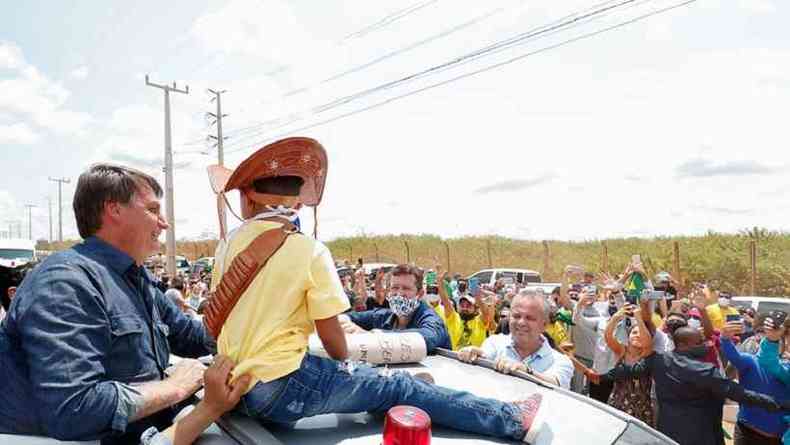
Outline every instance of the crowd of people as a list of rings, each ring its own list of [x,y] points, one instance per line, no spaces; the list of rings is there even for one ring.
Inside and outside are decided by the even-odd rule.
[[[645,422],[681,444],[723,445],[722,414],[726,400],[741,404],[734,436],[736,445],[781,443],[788,426],[783,416],[790,408],[790,365],[786,334],[787,314],[781,311],[759,314],[734,307],[731,296],[699,283],[686,289],[664,271],[650,278],[636,255],[622,275],[595,274],[573,265],[566,267],[560,284],[546,292],[544,286],[500,280],[491,286],[444,271],[401,264],[370,277],[362,266],[339,273],[327,246],[300,231],[299,209],[320,204],[326,177],[327,154],[317,140],[290,137],[262,148],[232,170],[217,165],[209,169],[211,185],[222,204],[224,193],[239,190],[242,224],[227,234],[223,225],[211,276],[164,279],[143,266],[148,256],[159,250],[159,235],[169,227],[160,212],[161,187],[153,177],[124,166],[97,163],[79,177],[72,206],[83,243],[52,255],[29,272],[14,294],[0,325],[0,433],[47,436],[65,440],[102,440],[102,444],[190,444],[212,422],[231,409],[265,423],[290,424],[305,417],[328,413],[383,413],[400,404],[424,409],[434,424],[468,432],[536,444],[550,443],[551,401],[539,391],[515,395],[510,402],[487,398],[435,384],[429,373],[390,372],[350,360],[348,336],[367,331],[405,332],[424,341],[427,354],[453,349],[462,362],[489,361],[499,373],[523,375],[586,395]],[[319,339],[327,356],[308,353],[309,335]],[[171,367],[171,354],[182,358]],[[203,386],[203,399],[192,397]]]
[[[790,400],[790,364],[785,333],[785,312],[758,314],[751,308],[735,307],[731,295],[698,282],[686,290],[669,273],[659,272],[651,279],[638,261],[619,275],[595,274],[573,265],[566,267],[561,282],[549,293],[541,286],[498,280],[494,286],[481,285],[476,292],[470,291],[469,281],[444,271],[440,265],[421,273],[425,291],[421,294],[422,306],[436,313],[430,318],[417,308],[410,322],[399,327],[422,332],[429,347],[448,345],[437,325],[441,320],[449,338],[449,348],[457,352],[462,361],[473,362],[479,358],[493,360],[500,372],[524,371],[539,379],[588,396],[620,410],[656,428],[683,444],[721,444],[727,434],[722,427],[722,408],[725,403],[741,404],[734,432],[734,444],[780,444],[787,427],[781,403]],[[343,267],[341,279],[351,307],[345,329],[348,334],[374,328],[398,329],[391,325],[371,323],[369,319],[388,313],[380,309],[391,308],[388,274],[380,270],[371,281],[359,262],[356,272]],[[430,279],[438,274],[437,283]]]

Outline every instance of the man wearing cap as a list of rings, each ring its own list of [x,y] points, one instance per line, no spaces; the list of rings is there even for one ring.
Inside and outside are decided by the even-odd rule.
[[[487,337],[488,333],[496,330],[496,323],[494,319],[494,308],[484,302],[480,291],[474,298],[467,293],[461,293],[458,302],[458,310],[456,311],[444,286],[439,286],[439,293],[445,313],[445,321],[452,345],[452,349],[456,351],[468,346],[480,347]],[[440,282],[444,282],[445,272],[442,276]],[[490,293],[490,297],[495,296]]]
[[[213,189],[221,195],[237,188],[240,192],[243,224],[218,245],[212,286],[213,296],[205,318],[209,331],[218,335],[218,350],[235,361],[234,376],[249,374],[253,379],[239,409],[248,415],[271,423],[285,424],[307,417],[325,413],[385,412],[395,405],[411,405],[425,410],[436,424],[503,438],[534,440],[544,429],[540,428],[545,407],[539,393],[516,402],[506,403],[436,386],[405,373],[383,376],[370,366],[345,363],[348,355],[346,340],[338,318],[349,306],[329,251],[322,243],[296,231],[292,224],[301,205],[315,206],[320,202],[326,177],[327,161],[324,149],[317,141],[306,138],[288,138],[263,147],[232,171],[216,166],[210,168]],[[308,337],[315,330],[331,360],[307,353]],[[248,251],[249,244],[262,245],[266,255]],[[397,304],[409,305],[402,297]],[[413,278],[403,273],[406,283]],[[278,242],[262,242],[271,238]]]

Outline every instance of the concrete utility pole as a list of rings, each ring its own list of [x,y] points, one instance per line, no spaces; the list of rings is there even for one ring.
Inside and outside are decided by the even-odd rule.
[[[209,93],[213,94],[212,101],[216,101],[216,113],[207,112],[207,115],[214,118],[217,128],[217,136],[209,135],[209,138],[216,140],[217,151],[218,155],[218,163],[220,166],[224,165],[224,154],[223,143],[224,139],[222,129],[222,118],[228,115],[222,114],[221,107],[221,94],[226,92],[226,90],[220,90],[206,89]],[[227,221],[225,204],[223,202],[220,207],[220,231],[227,227]]]
[[[28,204],[24,206],[28,209],[28,229],[29,239],[33,241],[32,232],[32,208],[38,207],[32,204]]]
[[[166,235],[166,244],[167,272],[170,277],[176,277],[176,272],[175,257],[176,253],[175,236],[174,200],[173,193],[173,165],[171,135],[170,106],[170,91],[185,94],[189,94],[189,88],[187,85],[184,90],[178,89],[174,81],[172,86],[156,84],[149,81],[149,76],[145,75],[145,81],[147,86],[158,88],[164,90],[165,122],[165,167],[164,167],[166,187],[165,193],[166,197],[166,201],[167,221],[169,225]]]
[[[46,198],[48,202],[48,215],[49,231],[49,235],[48,242],[51,243],[53,239],[52,224],[52,201],[50,196],[46,196]]]
[[[58,241],[61,242],[63,241],[62,218],[62,184],[64,183],[69,184],[70,180],[66,178],[51,178],[50,176],[49,180],[58,183],[58,216],[59,220],[58,235]]]

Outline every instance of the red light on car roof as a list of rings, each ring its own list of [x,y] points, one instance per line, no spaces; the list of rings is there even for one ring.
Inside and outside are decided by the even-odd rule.
[[[424,411],[418,408],[409,406],[395,406],[388,411],[385,422],[383,438],[383,445],[429,445],[431,441],[431,420],[429,415]]]

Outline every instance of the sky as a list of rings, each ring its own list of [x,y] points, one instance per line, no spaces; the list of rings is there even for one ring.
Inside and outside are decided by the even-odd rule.
[[[145,74],[154,82],[189,86],[189,95],[171,93],[176,238],[214,238],[217,234],[216,210],[205,167],[217,162],[217,149],[204,139],[216,131],[204,113],[217,111],[205,89],[221,90],[226,164],[232,167],[266,143],[291,135],[314,137],[326,147],[329,159],[328,180],[319,213],[319,239],[366,234],[434,233],[444,237],[493,234],[524,239],[576,240],[733,232],[753,226],[790,231],[788,120],[790,109],[790,2],[775,0],[700,0],[652,15],[683,0],[490,0],[315,1],[305,0],[193,0],[118,2],[15,2],[0,18],[0,237],[12,230],[28,237],[27,205],[31,205],[33,238],[49,238],[49,198],[57,237],[57,184],[48,178],[69,178],[63,186],[63,230],[65,239],[78,239],[71,202],[77,178],[93,162],[114,162],[141,169],[164,181],[164,111],[162,90],[145,86]],[[304,229],[312,228],[312,212],[303,211]]]

